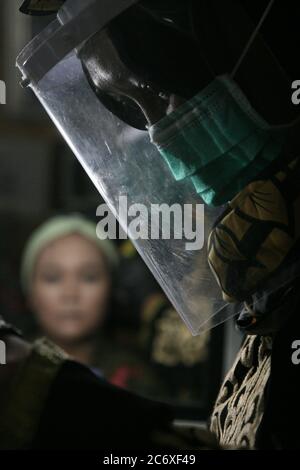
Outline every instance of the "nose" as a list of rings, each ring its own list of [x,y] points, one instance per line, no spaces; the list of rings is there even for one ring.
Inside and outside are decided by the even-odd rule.
[[[77,281],[73,278],[68,278],[62,283],[61,290],[61,298],[63,302],[63,303],[68,304],[72,304],[72,305],[78,302],[80,295],[80,289]]]
[[[132,88],[129,94],[128,98],[131,98],[138,105],[146,120],[147,120],[148,126],[152,126],[165,116],[169,111],[171,103],[171,97],[160,93],[153,88],[149,85],[146,85],[143,87],[140,86],[136,88]]]
[[[83,61],[85,69],[95,89],[112,97],[118,98],[125,97],[135,103],[143,114],[149,126],[153,125],[174,109],[179,104],[186,101],[176,95],[170,95],[159,89],[155,85],[140,77],[126,66],[124,62],[121,58],[115,46],[106,31],[101,31],[87,42],[79,51],[79,57]]]

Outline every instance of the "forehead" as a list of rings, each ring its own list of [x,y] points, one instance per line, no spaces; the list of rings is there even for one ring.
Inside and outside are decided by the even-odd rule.
[[[74,233],[58,239],[50,243],[42,249],[37,259],[36,266],[52,265],[69,266],[76,266],[83,263],[96,264],[101,263],[103,256],[98,246],[93,242],[82,235]]]

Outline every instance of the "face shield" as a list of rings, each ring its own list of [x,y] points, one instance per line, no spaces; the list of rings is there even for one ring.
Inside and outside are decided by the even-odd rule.
[[[118,20],[124,12],[129,12],[138,2],[134,0],[85,0],[68,0],[60,10],[56,19],[38,36],[29,43],[18,57],[17,64],[23,76],[23,85],[31,88],[95,185],[124,230],[132,240],[143,259],[194,336],[219,324],[236,314],[234,309],[225,302],[207,261],[207,239],[213,223],[223,209],[205,206],[193,178],[174,178],[174,168],[170,172],[170,162],[163,158],[158,146],[154,145],[146,128],[145,113],[141,112],[140,100],[147,99],[148,125],[160,121],[170,103],[161,93],[155,106],[151,107],[155,98],[150,85],[147,96],[142,82],[140,86],[143,98],[139,99],[139,84],[133,83],[135,78],[124,74],[127,78],[121,87],[121,93],[105,93],[105,84],[113,70],[105,67],[105,57],[113,55],[112,41],[118,41]],[[124,89],[133,84],[137,99],[129,102]],[[183,104],[190,97],[188,90],[174,90],[174,96],[181,96]],[[203,85],[209,82],[210,72],[203,68],[206,72],[202,74]],[[247,128],[241,137],[247,139],[252,130]],[[149,77],[148,83],[154,82],[153,77]],[[99,75],[99,63],[102,71]],[[99,80],[102,86],[97,86]],[[185,33],[176,31],[180,35]]]

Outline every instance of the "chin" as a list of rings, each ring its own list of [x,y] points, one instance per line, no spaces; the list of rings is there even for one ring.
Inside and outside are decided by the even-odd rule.
[[[71,331],[61,332],[61,330],[58,334],[58,331],[51,335],[52,340],[60,345],[66,345],[70,344],[70,345],[81,341],[84,337],[84,335],[80,332]]]

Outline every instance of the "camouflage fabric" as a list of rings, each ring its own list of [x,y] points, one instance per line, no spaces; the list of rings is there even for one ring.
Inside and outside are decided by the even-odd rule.
[[[59,370],[67,358],[67,355],[52,343],[46,339],[42,339],[35,342],[32,347],[30,356],[20,368],[16,377],[6,394],[5,403],[1,408],[0,417],[0,450],[28,449],[36,432],[41,414],[50,388]]]
[[[299,181],[300,173],[300,157],[285,165],[271,177],[265,180],[254,181],[241,191],[229,205],[229,210],[222,219],[218,221],[210,236],[209,243],[209,263],[221,288],[225,299],[230,301],[243,301],[247,299],[256,291],[272,276],[293,264],[299,256],[299,246],[300,240],[299,217],[300,191]]]

